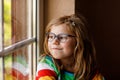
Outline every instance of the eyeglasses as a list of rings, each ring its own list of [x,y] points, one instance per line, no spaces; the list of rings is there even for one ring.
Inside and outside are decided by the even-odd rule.
[[[56,37],[60,42],[64,43],[69,37],[75,37],[75,36],[67,34],[59,34],[57,35],[53,33],[47,33],[46,36],[49,42],[52,42]]]

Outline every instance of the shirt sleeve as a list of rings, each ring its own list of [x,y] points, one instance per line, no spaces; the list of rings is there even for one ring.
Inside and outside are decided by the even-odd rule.
[[[37,67],[37,69],[36,80],[58,80],[56,79],[57,77],[57,76],[56,72],[55,72],[53,67],[51,65],[50,67],[51,61],[48,60],[44,58],[44,59],[40,61]]]

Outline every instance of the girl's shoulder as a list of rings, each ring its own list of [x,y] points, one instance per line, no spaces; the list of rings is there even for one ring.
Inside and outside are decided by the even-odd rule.
[[[47,55],[41,55],[40,58],[39,63],[53,63],[53,58],[51,56]]]
[[[37,67],[36,80],[44,80],[42,79],[47,80],[54,80],[52,79],[56,80],[58,79],[56,79],[58,75],[58,71],[56,66],[53,61],[52,57],[45,55],[47,56],[41,56],[39,61]]]
[[[38,63],[38,69],[42,67],[48,69],[55,71],[57,74],[59,71],[55,63],[53,58],[52,57],[48,55],[43,55],[45,56],[40,56],[40,59]]]
[[[41,58],[40,59],[38,63],[38,66],[42,66],[47,67],[56,68],[55,64],[52,57],[48,55],[43,55],[39,57]]]

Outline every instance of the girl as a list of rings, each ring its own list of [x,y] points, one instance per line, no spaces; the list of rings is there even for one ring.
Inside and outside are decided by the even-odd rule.
[[[95,53],[95,49],[93,44],[89,36],[88,37],[88,33],[86,30],[86,22],[83,16],[71,15],[69,16],[64,16],[57,19],[51,21],[46,28],[46,35],[44,43],[44,49],[45,53],[41,56],[40,61],[38,65],[37,70],[36,80],[104,80],[103,76],[99,73],[99,71],[97,67]]]

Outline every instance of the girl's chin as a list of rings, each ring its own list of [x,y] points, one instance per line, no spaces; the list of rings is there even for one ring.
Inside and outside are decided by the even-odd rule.
[[[57,55],[52,55],[54,59],[62,59],[62,56],[60,56],[56,54]]]
[[[52,55],[54,59],[61,59],[61,57],[56,55]]]
[[[63,55],[60,55],[63,53],[60,51],[52,51],[51,54],[53,57],[53,58],[57,59],[61,59]]]

